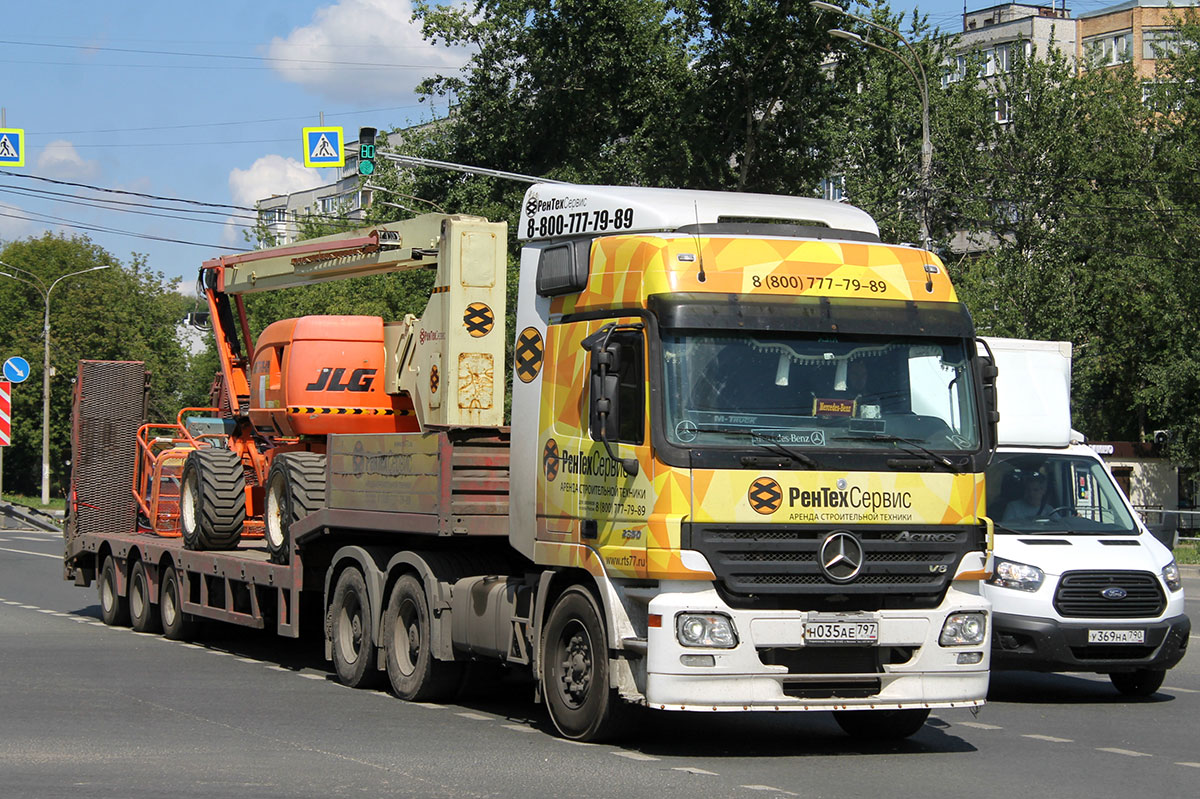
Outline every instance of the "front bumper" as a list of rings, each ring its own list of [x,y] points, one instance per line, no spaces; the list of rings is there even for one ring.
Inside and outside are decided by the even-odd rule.
[[[713,588],[697,591],[664,591],[650,602],[649,613],[661,616],[662,626],[649,628],[647,640],[645,703],[654,709],[723,711],[940,708],[981,706],[988,689],[989,641],[977,646],[941,647],[937,641],[949,613],[972,611],[988,612],[988,603],[975,594],[950,589],[939,609],[887,610],[869,614],[879,622],[878,645],[821,646],[804,644],[803,631],[808,614],[802,611],[732,609],[725,604]],[[738,645],[731,649],[683,647],[675,637],[675,616],[684,611],[724,613],[731,618],[738,635]],[[711,665],[687,665],[682,658],[697,655],[711,656]],[[958,664],[959,653],[978,653],[978,663]]]
[[[1146,623],[1097,621],[1064,623],[1057,620],[994,612],[992,631],[993,666],[998,670],[1013,669],[1049,672],[1079,671],[1105,673],[1148,668],[1166,670],[1177,664],[1186,653],[1191,626],[1189,618],[1183,614],[1162,621]],[[1145,644],[1088,644],[1089,629],[1120,630],[1140,629],[1145,631]]]

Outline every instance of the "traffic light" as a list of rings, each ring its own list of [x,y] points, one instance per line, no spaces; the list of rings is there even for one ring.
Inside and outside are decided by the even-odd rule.
[[[358,173],[363,176],[371,176],[375,170],[375,147],[376,129],[371,127],[361,127],[359,131],[359,150]]]

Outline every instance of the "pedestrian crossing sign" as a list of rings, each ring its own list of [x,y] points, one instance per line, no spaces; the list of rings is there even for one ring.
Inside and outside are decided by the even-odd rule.
[[[24,129],[10,129],[0,128],[0,166],[18,167],[24,166],[25,156],[25,149],[24,145],[25,135]]]
[[[343,147],[344,135],[342,127],[305,127],[303,131],[304,151],[305,155],[304,162],[306,167],[341,167],[345,166],[345,160]]]

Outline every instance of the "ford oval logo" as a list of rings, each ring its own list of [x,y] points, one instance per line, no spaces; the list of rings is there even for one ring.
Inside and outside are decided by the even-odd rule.
[[[1113,586],[1105,589],[1100,593],[1102,597],[1109,600],[1120,600],[1126,598],[1128,594],[1126,590],[1118,586]]]

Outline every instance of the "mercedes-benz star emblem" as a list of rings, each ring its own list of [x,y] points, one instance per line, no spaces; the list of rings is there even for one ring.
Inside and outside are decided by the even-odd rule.
[[[821,546],[819,554],[820,568],[827,578],[837,583],[846,583],[855,579],[861,571],[864,560],[864,552],[861,544],[857,538],[847,531],[835,531],[826,537]]]

